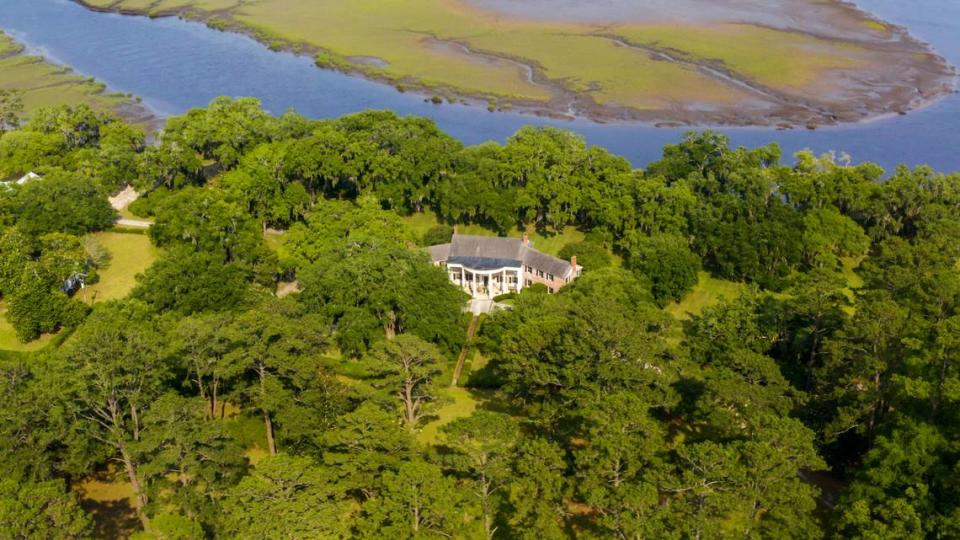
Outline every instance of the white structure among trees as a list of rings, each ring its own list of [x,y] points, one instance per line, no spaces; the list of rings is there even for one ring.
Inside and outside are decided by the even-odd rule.
[[[576,256],[567,261],[543,253],[533,248],[526,234],[523,239],[462,235],[455,233],[450,243],[428,247],[434,264],[446,268],[452,283],[460,287],[474,298],[489,298],[504,294],[517,292],[536,283],[543,283],[550,292],[555,292],[565,284],[579,277],[582,269],[576,262]]]

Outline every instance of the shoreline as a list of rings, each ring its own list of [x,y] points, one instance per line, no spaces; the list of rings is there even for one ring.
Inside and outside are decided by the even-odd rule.
[[[130,124],[141,126],[148,137],[157,132],[165,121],[162,116],[141,101],[141,97],[113,89],[106,83],[93,75],[79,71],[70,65],[52,60],[43,55],[41,51],[35,50],[14,36],[0,28],[0,38],[4,38],[15,46],[13,50],[0,55],[0,60],[18,58],[54,68],[57,75],[72,75],[82,77],[84,81],[64,81],[56,84],[70,84],[91,85],[86,89],[90,90],[88,95],[109,100],[116,100],[118,103],[108,104],[86,103],[94,108],[111,112]],[[20,88],[12,87],[10,90],[26,93],[37,90],[35,88]],[[30,111],[24,111],[24,116],[29,118]]]
[[[883,24],[895,39],[891,43],[910,46],[893,51],[899,54],[923,55],[923,61],[911,67],[928,85],[922,88],[901,84],[881,83],[881,87],[896,88],[895,97],[886,99],[865,98],[852,107],[821,103],[803,96],[775,89],[737,74],[720,61],[684,57],[683,53],[672,61],[689,67],[739,89],[766,95],[771,108],[762,114],[735,108],[708,111],[674,108],[642,111],[631,107],[598,104],[589,93],[573,91],[546,77],[542,68],[531,60],[473,48],[461,41],[428,36],[439,43],[461,47],[473,54],[516,64],[528,72],[531,82],[550,90],[552,97],[546,102],[464,91],[452,86],[424,84],[407,76],[397,78],[378,73],[376,61],[355,61],[310,43],[291,41],[236,20],[230,9],[206,11],[190,6],[183,6],[151,12],[145,9],[90,5],[86,0],[71,0],[86,9],[96,12],[153,18],[176,17],[186,21],[201,23],[213,30],[245,35],[272,50],[307,57],[320,69],[325,69],[391,86],[401,93],[411,92],[436,103],[455,103],[485,108],[491,112],[512,112],[560,120],[587,120],[598,124],[617,123],[641,124],[657,127],[687,128],[735,127],[779,130],[844,126],[869,123],[926,108],[957,92],[960,81],[957,70],[928,44],[912,36],[906,28],[883,20],[847,0],[836,0],[837,5],[864,20]],[[635,47],[652,55],[669,57],[674,51],[633,43],[617,38],[624,46]]]

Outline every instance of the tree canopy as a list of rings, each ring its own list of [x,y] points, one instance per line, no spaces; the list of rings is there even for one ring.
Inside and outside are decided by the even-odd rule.
[[[80,106],[42,110],[23,122],[7,94],[0,94],[0,176],[37,172],[42,178],[0,189],[0,293],[7,320],[21,341],[56,333],[39,352],[0,355],[0,537],[84,538],[101,534],[110,515],[94,510],[82,487],[94,479],[122,486],[132,496],[114,508],[124,535],[136,538],[804,538],[951,538],[960,535],[960,213],[960,176],[921,168],[890,171],[802,153],[786,164],[777,145],[734,149],[721,133],[690,133],[643,170],[563,129],[526,127],[504,142],[465,146],[425,119],[373,111],[325,121],[267,114],[256,100],[223,98],[172,120],[152,144],[121,120]],[[486,229],[491,234],[565,235],[557,255],[576,258],[586,272],[554,293],[531,286],[476,320],[464,310],[467,298],[424,253],[423,245],[447,242],[455,224]],[[143,192],[134,209],[156,220],[147,235],[160,254],[125,298],[88,305],[73,297],[78,283],[94,283],[105,269],[102,253],[86,235],[110,227],[114,216],[106,197],[130,182]],[[732,293],[711,297],[700,277],[737,281]],[[677,300],[697,305],[678,318],[662,307]]]

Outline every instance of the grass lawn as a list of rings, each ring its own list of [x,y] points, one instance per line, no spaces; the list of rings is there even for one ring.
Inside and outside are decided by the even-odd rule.
[[[440,396],[453,400],[436,410],[437,418],[426,424],[417,434],[418,441],[425,444],[437,444],[442,442],[442,436],[439,431],[440,427],[459,418],[470,416],[474,412],[485,397],[485,392],[461,387],[451,387],[445,389]]]
[[[83,509],[92,516],[95,527],[95,538],[126,538],[141,527],[135,511],[136,502],[132,486],[120,472],[112,465],[105,469],[72,484],[73,490],[79,495]]]
[[[119,216],[123,219],[136,220],[143,220],[144,217],[133,214],[129,209],[129,205],[117,211]]]
[[[671,303],[664,310],[678,320],[685,320],[693,316],[699,315],[707,308],[717,304],[724,300],[733,300],[740,296],[747,288],[745,284],[714,278],[706,272],[701,272],[698,283],[691,292],[686,295],[681,302]]]
[[[100,279],[98,283],[82,289],[77,293],[76,298],[91,304],[101,301],[123,298],[132,290],[135,284],[135,276],[150,266],[156,257],[156,251],[146,235],[141,234],[110,232],[102,232],[94,235],[103,248],[110,252],[111,259],[108,267],[100,271]],[[0,301],[0,351],[31,352],[40,350],[49,344],[55,335],[48,334],[28,343],[22,343],[18,340],[15,330],[6,318],[6,306]]]
[[[272,229],[268,229],[264,234],[264,238],[266,243],[271,249],[275,251],[282,247],[286,241],[285,231],[276,230]]]
[[[124,298],[136,285],[135,276],[144,271],[152,264],[157,255],[157,250],[152,245],[148,236],[144,234],[113,232],[103,232],[93,235],[96,239],[112,256],[107,268],[101,270],[99,282],[83,289],[76,294],[83,301],[93,304],[95,302]]]

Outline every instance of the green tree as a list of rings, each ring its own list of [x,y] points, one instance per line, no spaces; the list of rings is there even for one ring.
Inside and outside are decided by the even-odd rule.
[[[156,220],[149,233],[154,243],[159,247],[181,246],[213,256],[219,256],[225,263],[236,262],[246,265],[251,272],[262,269],[263,273],[271,274],[275,271],[272,253],[265,245],[261,229],[244,208],[230,201],[220,192],[208,189],[190,188],[182,190],[162,199],[154,210]]]
[[[451,285],[445,271],[432,266],[425,254],[412,252],[404,248],[357,245],[346,245],[298,273],[303,290],[298,297],[308,308],[325,316],[337,328],[335,338],[342,351],[358,357],[378,341],[405,333],[413,334],[450,352],[457,350],[464,339],[462,308],[465,299],[463,293]]]
[[[45,333],[51,333],[64,326],[74,326],[81,323],[89,308],[78,301],[71,299],[59,289],[64,283],[59,281],[37,262],[29,262],[23,269],[17,289],[8,297],[9,305],[7,316],[17,333],[18,338],[23,342],[29,342]]]
[[[159,145],[146,147],[136,158],[136,175],[135,185],[139,190],[150,192],[160,188],[165,188],[171,190],[183,188],[192,185],[199,185],[203,183],[203,165],[200,159],[192,149],[174,139],[161,135]]]
[[[680,471],[674,484],[666,484],[666,491],[675,494],[670,504],[670,526],[690,537],[711,537],[729,534],[759,538],[814,538],[822,535],[814,514],[817,490],[802,480],[798,474],[805,468],[821,468],[823,464],[812,449],[813,433],[794,421],[774,421],[749,437],[725,443],[706,441],[683,445],[677,451]]]
[[[63,105],[52,107],[42,108],[32,113],[23,130],[56,135],[63,140],[69,150],[98,145],[101,137],[101,130],[108,124],[121,122],[113,113],[98,112],[85,104],[77,105]]]
[[[227,311],[239,307],[248,299],[251,279],[248,272],[238,263],[224,263],[220,255],[177,246],[169,250],[142,274],[138,275],[138,282],[130,296],[142,301],[158,312],[175,311],[185,315],[207,311]]]
[[[444,442],[455,454],[448,459],[449,466],[455,471],[467,477],[473,487],[465,492],[474,501],[482,513],[483,532],[488,540],[494,538],[505,523],[507,488],[511,480],[513,452],[520,437],[520,427],[516,419],[506,414],[483,410],[478,410],[468,417],[458,419],[440,428],[445,437]]]
[[[434,537],[464,536],[467,529],[464,516],[472,509],[465,508],[462,493],[457,487],[453,479],[444,476],[440,467],[420,460],[415,460],[400,465],[397,471],[384,473],[379,497],[367,501],[363,507],[364,514],[359,525],[360,537],[379,538],[387,537],[400,539]]]
[[[170,119],[165,129],[165,136],[191,149],[205,158],[215,160],[224,168],[232,168],[248,150],[269,139],[271,135],[273,120],[262,110],[260,101],[254,98],[241,98],[217,97],[205,109],[191,109],[186,115]]]
[[[219,492],[239,481],[247,466],[244,450],[236,441],[228,436],[222,423],[209,421],[194,398],[187,398],[168,392],[155,399],[143,416],[144,429],[140,438],[131,445],[135,453],[142,456],[138,473],[150,487],[151,500],[161,502],[154,506],[165,507],[172,504],[185,516],[195,521],[213,512],[213,503]]]
[[[326,347],[326,336],[322,329],[299,319],[301,315],[296,304],[282,300],[272,300],[245,312],[237,314],[226,332],[232,346],[225,358],[246,378],[238,385],[237,392],[245,401],[252,404],[262,415],[270,454],[277,454],[277,437],[274,430],[274,416],[294,399],[298,379],[306,372],[315,372],[318,368],[316,355]]]
[[[169,513],[161,513],[151,519],[151,527],[149,531],[139,531],[130,537],[134,540],[200,540],[206,537],[202,526],[197,522],[185,516]]]
[[[189,379],[188,387],[192,389],[203,403],[204,415],[213,420],[219,413],[223,418],[225,403],[222,396],[229,394],[236,376],[235,369],[226,357],[231,347],[228,330],[232,317],[229,313],[210,313],[197,315],[179,320],[172,331],[172,339],[169,345],[170,352],[178,358]]]
[[[573,450],[577,491],[582,500],[596,513],[597,523],[605,533],[618,538],[633,538],[655,536],[663,531],[658,530],[652,517],[657,511],[660,495],[658,487],[665,466],[660,455],[666,447],[663,428],[651,414],[640,396],[628,391],[616,391],[584,412],[583,444]]]
[[[933,425],[909,422],[894,429],[890,435],[879,437],[875,446],[865,457],[863,466],[855,475],[854,480],[841,498],[837,508],[836,521],[838,535],[849,538],[948,538],[960,533],[960,508],[957,497],[960,492],[960,484],[956,480],[956,471],[960,462],[957,457],[957,441],[949,439]]]
[[[231,538],[252,539],[281,537],[290,538],[348,538],[349,523],[345,518],[350,512],[349,506],[342,498],[342,494],[330,480],[327,470],[317,466],[308,458],[279,454],[265,458],[259,462],[251,474],[225,493],[222,502],[223,512],[219,529],[222,534]]]
[[[15,90],[6,90],[0,90],[0,136],[9,131],[19,127],[24,110],[24,106],[22,98],[22,92]]]
[[[0,480],[0,535],[9,538],[20,538],[29,539],[52,538],[75,539],[88,538],[92,532],[92,522],[80,506],[75,495],[66,488],[62,479],[38,483],[21,483],[11,479]]]
[[[0,458],[0,466],[5,472],[5,478],[13,481],[30,482],[44,481],[54,477],[82,475],[93,463],[103,458],[96,443],[80,431],[75,421],[78,407],[63,395],[64,382],[56,369],[51,369],[46,361],[29,363],[7,361],[0,364]]]
[[[865,254],[870,245],[869,239],[857,223],[834,208],[830,207],[825,209],[818,209],[807,213],[804,217],[804,233],[803,238],[804,262],[809,266],[822,266],[827,264],[829,269],[839,265],[839,259],[843,257],[858,258]]]
[[[116,215],[105,194],[93,180],[70,173],[60,172],[53,172],[25,184],[19,188],[15,195],[14,208],[18,226],[25,233],[38,236],[49,232],[59,232],[80,235],[105,229],[111,227]]]
[[[414,454],[414,442],[410,433],[398,424],[396,415],[381,408],[371,400],[364,400],[356,409],[339,417],[332,428],[318,437],[323,453],[323,462],[331,471],[335,471],[342,489],[361,501],[375,497],[378,490],[377,481],[387,471],[394,471]]]
[[[303,185],[294,179],[296,173],[290,153],[292,145],[287,142],[264,143],[245,155],[241,160],[239,168],[224,175],[220,184],[230,195],[233,200],[244,202],[250,214],[255,216],[264,226],[286,227],[302,218],[311,205],[311,198]]]
[[[505,382],[503,390],[530,415],[535,424],[564,434],[576,428],[579,415],[603,397],[625,387],[644,394],[652,408],[665,408],[676,402],[677,396],[671,388],[679,363],[674,363],[662,335],[666,324],[663,313],[656,309],[643,310],[643,306],[629,307],[612,300],[600,286],[594,292],[574,288],[556,295],[521,295],[512,313],[505,313],[503,322],[491,321],[489,337],[498,344],[490,351]]]
[[[441,224],[430,228],[424,234],[420,242],[420,246],[430,246],[448,243],[452,240],[453,228],[448,225]]]
[[[146,508],[149,501],[148,488],[139,469],[143,458],[137,451],[149,409],[168,382],[171,373],[162,353],[161,338],[145,306],[136,302],[103,304],[72,337],[68,344],[60,352],[63,361],[62,372],[70,398],[80,405],[79,420],[86,433],[110,449],[112,459],[120,464],[133,488],[138,514],[145,527],[149,529]]]
[[[564,473],[566,466],[562,450],[543,439],[530,439],[524,441],[518,448],[514,464],[514,478],[509,487],[509,500],[511,507],[511,513],[509,521],[510,531],[509,536],[522,539],[561,539],[566,537],[563,530],[563,520],[566,514],[563,504]]]
[[[35,238],[25,234],[16,227],[6,228],[0,238],[0,292],[5,296],[12,294],[18,288],[24,267],[32,260],[35,254],[39,249]]]
[[[607,249],[600,245],[586,241],[568,243],[562,248],[558,254],[559,258],[569,260],[573,257],[577,257],[577,264],[582,266],[587,270],[597,270],[611,266],[612,259]]]
[[[678,301],[698,283],[701,266],[700,258],[690,250],[688,242],[683,238],[667,235],[631,239],[629,245],[623,246],[628,254],[628,266],[650,280],[652,293],[657,300],[663,304],[672,301]]]
[[[378,374],[382,379],[378,384],[398,402],[401,422],[410,431],[414,431],[425,417],[429,416],[436,401],[437,379],[442,372],[443,359],[436,347],[415,336],[401,335],[392,340],[380,342],[372,349],[367,359],[372,371]]]

